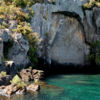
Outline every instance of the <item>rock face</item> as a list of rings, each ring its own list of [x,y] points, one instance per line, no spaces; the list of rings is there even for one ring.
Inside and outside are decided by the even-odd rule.
[[[24,66],[28,64],[29,63],[29,59],[28,58],[27,53],[29,49],[29,45],[27,39],[20,33],[14,33],[12,37],[13,37],[14,41],[13,45],[9,50],[8,54],[8,58],[12,60],[12,62],[13,60],[15,64],[18,65],[23,65]]]
[[[28,86],[24,88],[19,88],[16,84],[12,84],[7,86],[0,86],[0,95],[10,97],[15,94],[20,95],[25,94],[27,92],[35,92],[39,90],[40,88],[40,86],[34,83],[33,83]]]
[[[32,8],[35,12],[33,18],[32,16],[31,25],[34,33],[33,34],[36,32],[40,35],[41,41],[38,50],[39,57],[44,59],[44,60],[50,64],[54,61],[56,63],[64,65],[70,65],[68,64],[79,65],[83,65],[87,64],[87,61],[88,55],[90,51],[90,43],[91,45],[94,40],[96,40],[100,41],[100,8],[94,7],[90,10],[84,10],[82,6],[86,3],[90,1],[90,0],[42,0],[45,3],[41,4],[38,3],[34,5],[33,4]],[[15,33],[17,32],[12,33],[11,29],[15,28],[17,26],[17,22],[13,20],[9,21],[4,20],[0,19],[1,24],[3,22],[8,23],[9,27],[8,29],[0,29],[0,39],[1,37],[0,44],[0,48],[1,46],[0,53],[0,62],[2,65],[3,61],[2,59],[4,55],[4,59],[5,57],[5,50],[7,50],[8,51],[6,55],[9,60],[14,61],[14,65],[21,66],[19,65],[25,66],[30,63],[27,53],[28,53],[29,47],[28,40],[20,33]],[[10,47],[5,46],[9,41],[13,41],[13,45]],[[27,8],[23,10],[23,11],[28,12]],[[9,50],[6,49],[9,48]]]
[[[87,56],[89,51],[88,48],[87,44],[85,42],[85,33],[83,29],[83,27],[81,23],[84,17],[84,15],[82,11],[82,8],[80,9],[81,5],[82,6],[83,2],[79,1],[81,0],[74,2],[76,1],[71,0],[67,1],[62,0],[61,3],[61,5],[55,4],[57,5],[48,4],[46,5],[42,4],[37,4],[33,6],[33,10],[35,11],[35,14],[33,18],[32,19],[31,24],[34,31],[34,32],[38,32],[43,40],[39,49],[39,56],[44,58],[45,59],[50,63],[52,62],[50,61],[55,61],[56,63],[63,64],[69,64],[80,65],[84,65],[86,62]],[[81,21],[79,20],[78,15],[79,13],[80,15]],[[73,8],[74,4],[76,6]],[[75,14],[71,13],[74,12]],[[73,1],[73,3],[71,2]]]
[[[9,85],[10,84],[10,80],[13,78],[9,75],[5,75],[7,76],[0,76],[0,86],[3,85]]]
[[[40,86],[36,84],[29,84],[31,85],[27,86],[27,91],[31,91],[34,92],[39,90],[40,88]]]
[[[56,30],[56,35],[53,41],[53,42],[50,47],[49,52],[50,58],[55,61],[61,64],[65,64],[70,63],[68,64],[82,65],[84,64],[86,59],[85,58],[87,51],[87,47],[85,43],[84,34],[82,30],[82,28],[80,24],[76,19],[67,17],[62,15],[54,15],[52,19],[54,23],[55,22],[56,24],[56,20],[57,21],[59,26],[58,27],[57,29],[55,28],[57,31]],[[56,26],[57,26],[57,24],[53,25]],[[58,20],[56,19],[60,19]]]
[[[22,66],[20,65],[25,66],[28,64],[29,64],[29,59],[27,54],[29,49],[29,46],[27,38],[20,33],[12,32],[11,30],[13,26],[16,27],[13,24],[9,27],[11,28],[5,29],[0,29],[0,64],[3,63],[3,59],[2,59],[4,55],[4,58],[14,62],[15,66]]]
[[[22,79],[24,82],[28,82],[33,80],[36,81],[34,80],[39,80],[43,78],[43,72],[44,71],[40,70],[32,69],[34,70],[30,69],[23,69],[20,73],[20,75]]]
[[[23,88],[18,88],[17,85],[13,84],[6,86],[1,86],[0,89],[0,95],[1,95],[5,96],[10,97],[14,94],[16,93],[17,94],[24,94],[25,93],[25,89],[24,88],[22,89]]]
[[[32,10],[33,9],[35,13],[31,21],[31,25],[33,29],[33,31],[39,33],[43,41],[40,44],[39,52],[39,56],[46,60],[50,65],[52,61],[53,61],[57,63],[65,65],[68,64],[79,65],[83,65],[87,64],[88,61],[87,60],[90,50],[90,44],[97,40],[100,41],[100,34],[99,36],[100,30],[100,8],[94,7],[90,10],[84,10],[83,8],[83,4],[84,4],[90,1],[91,0],[55,0],[55,2],[52,0],[46,0],[49,2],[44,2],[44,4],[36,4],[32,6]]]

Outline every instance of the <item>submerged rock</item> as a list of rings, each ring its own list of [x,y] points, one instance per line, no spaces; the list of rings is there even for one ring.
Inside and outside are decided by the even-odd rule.
[[[17,95],[21,95],[26,93],[26,88],[21,88],[23,89],[19,89],[16,93]]]
[[[27,91],[29,91],[34,92],[39,90],[40,88],[41,87],[37,84],[29,84],[31,85],[27,86]]]

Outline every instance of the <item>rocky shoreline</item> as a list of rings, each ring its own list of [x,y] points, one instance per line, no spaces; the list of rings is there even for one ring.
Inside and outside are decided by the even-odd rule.
[[[10,97],[15,94],[17,95],[21,95],[26,93],[29,92],[35,92],[39,90],[40,90],[40,85],[38,84],[39,82],[43,77],[43,72],[42,70],[38,70],[30,68],[26,68],[28,69],[22,69],[18,74],[14,75],[8,75],[0,76],[0,95],[8,97]],[[3,71],[0,73],[4,73]],[[31,81],[31,85],[30,83]]]

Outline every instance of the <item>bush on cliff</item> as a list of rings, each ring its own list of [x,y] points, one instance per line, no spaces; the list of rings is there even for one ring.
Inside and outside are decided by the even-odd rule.
[[[35,64],[33,65],[37,65],[38,61],[37,54],[37,46],[40,41],[38,33],[34,32],[33,34],[32,29],[30,26],[30,24],[23,22],[19,23],[19,24],[16,29],[12,30],[20,33],[21,33],[28,38],[30,48],[29,49],[28,55],[30,59],[31,62]]]
[[[41,0],[2,0],[7,4],[12,4],[18,7],[18,6],[21,7],[31,6],[36,3],[39,2],[41,2]]]
[[[98,65],[100,64],[100,41],[96,41],[91,44],[90,53],[88,57],[88,58],[90,62],[95,64]]]
[[[11,29],[12,32],[16,32],[21,33],[25,36],[26,36],[29,42],[29,48],[30,46],[29,50],[28,55],[30,59],[31,62],[35,64],[33,65],[36,65],[38,61],[37,54],[37,45],[40,40],[39,41],[39,37],[37,33],[33,33],[32,30],[32,29],[29,23],[30,23],[31,17],[32,17],[34,13],[31,7],[29,7],[28,12],[29,13],[25,13],[22,9],[21,7],[25,7],[28,6],[29,3],[32,4],[40,1],[38,0],[3,0],[3,1],[0,7],[0,18],[4,19],[5,20],[15,20],[17,24],[17,27],[15,29]],[[6,25],[6,27],[4,24],[0,26],[0,28],[4,29],[7,28],[9,29],[9,26]]]
[[[92,7],[96,6],[100,7],[100,0],[90,0],[90,2],[89,3],[85,3],[83,6],[83,8],[87,9],[91,9]]]

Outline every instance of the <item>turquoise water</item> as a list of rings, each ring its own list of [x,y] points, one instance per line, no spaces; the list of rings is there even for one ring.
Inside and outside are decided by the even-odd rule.
[[[100,75],[55,75],[57,76],[48,77],[50,78],[46,79],[46,83],[42,82],[41,83],[41,90],[39,92],[27,94],[27,95],[18,96],[14,96],[10,99],[11,98],[7,99],[3,97],[0,97],[0,100],[100,100]]]

